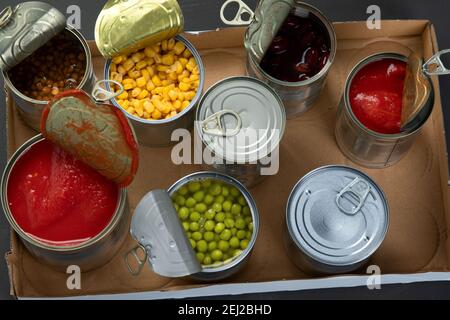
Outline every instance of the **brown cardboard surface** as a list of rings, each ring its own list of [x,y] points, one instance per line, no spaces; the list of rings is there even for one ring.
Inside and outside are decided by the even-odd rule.
[[[437,79],[433,79],[437,98],[433,113],[409,154],[395,166],[381,170],[368,170],[353,164],[341,154],[334,140],[334,126],[337,106],[342,92],[349,62],[354,52],[368,43],[379,39],[398,41],[429,58],[437,49],[434,28],[426,21],[383,21],[381,30],[369,31],[363,23],[337,23],[338,53],[322,94],[313,109],[300,118],[288,121],[286,133],[281,146],[281,161],[279,174],[271,177],[250,191],[255,198],[261,215],[261,227],[258,240],[248,265],[241,273],[221,283],[238,283],[301,279],[309,278],[291,263],[284,249],[282,237],[287,198],[295,183],[308,172],[322,165],[343,164],[358,168],[370,175],[385,190],[391,210],[390,225],[386,240],[370,261],[380,266],[382,273],[412,273],[449,270],[450,255],[446,229],[450,227],[450,214],[448,206],[448,175],[442,114]],[[84,295],[160,290],[175,290],[204,284],[187,279],[170,279],[157,276],[147,266],[138,278],[128,274],[123,261],[123,255],[135,245],[131,237],[112,261],[100,269],[82,274],[82,290],[74,292],[66,288],[67,274],[59,273],[40,263],[30,255],[14,234],[12,240],[12,253],[7,258],[10,268],[14,293],[20,297]],[[212,84],[225,77],[245,74],[245,51],[243,47],[244,28],[237,28],[205,33],[198,35],[189,35],[189,39],[200,49],[206,69],[206,81],[205,90]],[[141,147],[141,165],[136,178],[129,190],[131,209],[150,190],[158,188],[168,188],[173,182],[189,173],[201,170],[198,166],[190,165],[174,166],[170,160],[171,148],[152,149]],[[26,128],[16,113],[10,100],[8,106],[8,144],[9,155],[35,133]],[[94,49],[96,74],[100,77],[103,73],[103,60]]]

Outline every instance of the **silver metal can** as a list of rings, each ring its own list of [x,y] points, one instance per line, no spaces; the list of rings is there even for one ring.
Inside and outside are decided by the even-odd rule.
[[[309,4],[301,2],[297,0],[266,0],[260,2],[258,8],[256,9],[254,19],[248,28],[245,37],[245,45],[247,52],[247,71],[248,75],[255,77],[269,84],[279,95],[283,101],[288,119],[298,117],[311,108],[313,104],[318,97],[325,83],[326,78],[336,55],[337,43],[335,31],[333,25],[324,15],[321,11]],[[273,39],[289,13],[294,11],[295,15],[303,17],[311,15],[322,24],[328,35],[330,43],[330,54],[327,62],[320,72],[310,79],[298,82],[288,82],[279,80],[273,77],[263,70],[260,63]]]
[[[78,265],[84,272],[101,266],[110,261],[119,250],[128,234],[129,209],[126,189],[120,189],[118,199],[117,207],[112,219],[108,226],[100,233],[95,237],[81,244],[72,246],[55,246],[39,241],[22,230],[15,220],[8,205],[7,192],[8,183],[12,169],[24,154],[34,145],[44,140],[43,135],[38,135],[29,140],[18,149],[8,163],[3,173],[1,183],[1,202],[6,218],[25,246],[32,254],[42,261],[64,272],[69,265]]]
[[[245,187],[237,180],[229,176],[212,172],[198,172],[184,177],[171,186],[168,190],[156,190],[147,194],[138,205],[133,216],[131,227],[131,235],[138,241],[139,246],[130,251],[125,260],[130,272],[135,275],[139,274],[146,262],[150,264],[154,272],[167,277],[182,277],[187,276],[200,281],[218,281],[229,277],[235,274],[245,266],[249,259],[257,239],[259,228],[259,214],[254,199]],[[171,195],[190,182],[195,181],[202,181],[206,179],[220,181],[237,188],[247,201],[253,220],[253,234],[248,246],[241,254],[219,266],[203,266],[198,262],[193,249],[181,224],[180,220],[172,202]],[[138,264],[137,271],[132,266],[130,258],[137,259]],[[144,258],[139,258],[138,249],[143,253]]]
[[[196,134],[201,140],[204,147],[212,153],[212,160],[205,165],[208,169],[220,172],[234,177],[249,187],[253,186],[260,182],[266,177],[277,173],[279,164],[278,149],[285,131],[286,117],[281,99],[273,89],[258,79],[247,77],[232,77],[218,82],[209,88],[200,101],[196,114]]]
[[[63,32],[75,38],[82,45],[86,59],[86,67],[84,75],[77,88],[90,92],[94,86],[96,80],[94,75],[91,54],[89,47],[82,34],[72,27],[67,25],[64,15],[50,5],[40,2],[26,2],[18,5],[15,9],[8,7],[3,10],[1,14],[0,29],[0,34],[10,41],[3,41],[0,47],[0,64],[8,93],[15,103],[19,113],[27,125],[39,132],[41,115],[43,110],[47,104],[47,101],[36,100],[26,96],[17,89],[11,81],[8,70],[17,65],[57,34]]]
[[[204,85],[205,77],[205,69],[200,54],[190,42],[184,37],[178,34],[175,39],[184,43],[187,49],[189,49],[196,61],[199,68],[200,75],[199,76],[200,83],[195,96],[187,108],[175,116],[168,119],[156,120],[146,120],[132,115],[125,111],[124,112],[132,124],[136,133],[139,143],[144,146],[151,147],[160,147],[172,145],[176,142],[172,140],[172,133],[178,129],[184,129],[191,130],[194,122],[194,112],[202,95],[202,89]],[[110,58],[106,63],[105,68],[105,79],[110,79],[110,68],[112,61]],[[116,99],[111,99],[112,103],[121,110],[123,110],[117,102]],[[107,83],[107,89],[111,90],[110,86]]]
[[[300,180],[291,192],[286,209],[286,225],[285,242],[288,253],[292,261],[304,271],[313,274],[334,274],[351,272],[364,265],[381,244],[384,239],[388,229],[389,217],[389,208],[383,191],[373,180],[363,173],[352,168],[341,166],[327,166],[312,171]]]
[[[380,53],[368,57],[356,65],[350,73],[347,79],[343,95],[338,110],[335,133],[337,144],[344,155],[354,162],[363,166],[371,168],[383,168],[396,164],[407,153],[429,117],[433,109],[434,101],[434,91],[431,84],[431,93],[426,102],[427,106],[423,108],[426,112],[422,114],[410,129],[396,134],[384,134],[378,133],[367,128],[357,119],[352,110],[349,95],[351,85],[354,78],[359,71],[369,64],[386,58],[395,59],[400,61],[407,62],[407,57],[394,53]]]

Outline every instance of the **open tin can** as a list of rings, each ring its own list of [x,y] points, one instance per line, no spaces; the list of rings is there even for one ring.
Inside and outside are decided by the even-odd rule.
[[[249,77],[232,77],[218,82],[209,88],[200,101],[196,114],[196,133],[200,138],[203,146],[212,153],[211,163],[206,164],[208,168],[234,177],[249,187],[256,185],[269,175],[274,175],[278,172],[279,164],[279,154],[278,149],[285,131],[286,119],[282,101],[274,90],[262,81]]]
[[[0,14],[0,37],[4,40],[0,46],[0,65],[8,92],[15,103],[18,111],[25,123],[33,129],[39,131],[42,112],[49,101],[40,100],[26,95],[18,89],[12,76],[16,68],[40,48],[58,35],[78,44],[81,54],[84,54],[85,69],[82,78],[76,80],[77,85],[69,88],[76,88],[85,90],[89,92],[93,89],[95,82],[91,54],[88,44],[80,32],[66,24],[66,17],[56,9],[48,4],[41,2],[24,2],[14,8],[6,7]],[[48,61],[50,65],[55,61]],[[56,68],[63,68],[63,65]]]
[[[108,1],[99,16],[96,25],[95,35],[97,44],[101,53],[107,60],[104,73],[105,79],[110,79],[112,63],[112,59],[120,55],[133,53],[166,40],[173,38],[182,43],[195,59],[198,70],[199,84],[194,97],[186,107],[173,116],[156,120],[143,118],[129,113],[118,103],[117,99],[113,99],[112,103],[124,112],[133,125],[140,144],[149,147],[158,147],[167,146],[176,142],[172,140],[172,133],[177,129],[193,129],[194,111],[202,94],[205,77],[205,71],[200,54],[190,42],[180,34],[184,26],[184,20],[181,9],[176,0],[149,0],[141,1],[134,0],[121,2],[113,1]],[[107,90],[113,90],[109,86]]]
[[[136,207],[131,224],[131,235],[140,244],[125,256],[125,261],[130,272],[134,275],[139,275],[144,265],[148,262],[154,272],[162,276],[176,278],[188,276],[198,281],[218,281],[234,275],[245,266],[249,259],[258,235],[259,225],[259,216],[255,201],[245,187],[237,180],[229,176],[212,172],[199,172],[187,176],[179,180],[167,190],[157,190],[149,192]],[[183,228],[181,221],[171,199],[172,195],[190,182],[201,182],[207,179],[219,181],[233,187],[237,188],[246,201],[249,207],[254,227],[252,232],[252,236],[246,249],[237,256],[218,265],[204,266],[200,264]]]
[[[389,220],[389,208],[384,194],[380,187],[364,173],[348,167],[340,166],[328,166],[314,170],[301,179],[294,188],[289,198],[286,211],[286,221],[287,229],[285,242],[288,253],[292,261],[303,271],[313,274],[333,274],[346,273],[356,270],[364,265],[381,244],[387,232]]]
[[[43,111],[42,124],[42,134],[31,139],[18,149],[9,161],[3,173],[1,183],[1,202],[6,218],[27,249],[40,260],[63,271],[70,265],[78,265],[84,272],[101,266],[110,260],[117,252],[127,237],[129,225],[129,211],[126,188],[133,180],[138,164],[137,144],[131,127],[126,118],[114,106],[102,103],[109,98],[103,99],[98,95],[110,94],[105,90],[98,87],[94,93],[98,100],[94,101],[88,94],[80,90],[67,91],[55,97]],[[59,228],[61,221],[68,221],[63,208],[75,207],[77,203],[70,204],[66,207],[62,203],[68,202],[60,198],[70,197],[70,184],[63,184],[56,190],[51,191],[52,185],[45,186],[45,181],[55,182],[69,179],[67,171],[77,170],[69,164],[73,163],[69,155],[93,169],[116,191],[117,199],[110,199],[114,209],[108,220],[104,220],[106,225],[100,232],[86,237],[55,240],[43,237],[34,232]],[[30,174],[26,176],[25,187],[30,183],[31,189],[27,191],[27,201],[23,200],[28,205],[13,208],[14,199],[10,197],[11,180],[14,180],[13,173],[22,177],[23,167],[20,162],[25,158],[32,160],[27,154],[44,142],[56,146],[51,156],[53,162],[39,165],[50,165],[50,175],[43,169],[41,177],[36,170],[38,188],[32,187]],[[51,207],[58,219],[47,221],[42,214],[44,206]],[[103,206],[106,194],[102,193],[100,200],[93,205],[92,214],[98,206]],[[101,192],[90,183],[85,191],[95,195]],[[22,224],[18,222],[16,214],[20,214],[22,221],[35,221],[27,223],[27,227],[34,230],[25,230]],[[34,198],[42,186],[43,199]],[[64,160],[58,170],[57,159]],[[53,200],[58,200],[61,206],[53,204]],[[39,229],[33,228],[35,223],[40,224]],[[91,210],[91,206],[84,206],[84,210]],[[83,212],[84,217],[89,217],[89,212]],[[80,171],[86,174],[94,171]],[[17,212],[18,208],[27,212]],[[81,175],[75,179],[84,179]],[[60,195],[49,196],[53,193]]]

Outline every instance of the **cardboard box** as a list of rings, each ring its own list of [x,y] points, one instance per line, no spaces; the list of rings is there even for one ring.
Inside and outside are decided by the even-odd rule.
[[[365,285],[369,279],[365,269],[351,275],[322,278],[313,278],[297,269],[289,259],[283,245],[282,233],[285,220],[285,208],[289,193],[297,181],[308,172],[323,165],[342,164],[356,167],[371,176],[385,190],[391,210],[390,227],[385,241],[369,262],[381,268],[383,284],[450,280],[450,248],[446,233],[450,223],[447,157],[442,113],[437,78],[432,80],[437,93],[434,111],[409,154],[395,166],[380,170],[368,170],[355,165],[341,154],[334,139],[334,127],[337,107],[353,54],[370,42],[381,40],[396,41],[407,46],[427,58],[438,50],[433,25],[426,21],[383,21],[381,30],[368,30],[364,22],[336,23],[338,53],[322,94],[313,109],[300,118],[288,121],[286,133],[280,151],[280,172],[250,190],[256,200],[261,216],[261,229],[253,254],[247,267],[238,275],[219,283],[205,284],[186,279],[169,279],[158,276],[147,266],[139,277],[129,275],[123,261],[124,254],[136,244],[130,237],[115,258],[102,268],[82,274],[82,291],[69,291],[66,286],[67,274],[55,272],[32,257],[13,233],[10,253],[7,257],[11,281],[11,294],[21,298],[51,297],[130,298],[173,298],[282,291]],[[234,28],[196,34],[187,36],[201,52],[206,69],[206,88],[225,77],[245,74],[246,55],[243,46],[244,28]],[[187,174],[200,170],[200,166],[190,165],[174,166],[170,160],[171,148],[150,149],[141,147],[141,165],[137,178],[128,190],[132,209],[148,191],[159,188],[167,188],[174,182]],[[35,134],[24,125],[14,110],[13,102],[8,102],[8,150],[9,156],[24,142]],[[103,73],[103,59],[93,50],[96,73],[100,78]]]

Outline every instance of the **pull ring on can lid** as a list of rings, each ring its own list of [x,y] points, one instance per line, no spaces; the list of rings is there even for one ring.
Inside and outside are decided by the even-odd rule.
[[[430,76],[435,75],[445,75],[450,74],[450,69],[446,68],[440,57],[446,54],[450,54],[450,49],[447,49],[445,50],[440,51],[431,57],[423,66],[423,72],[428,75]]]
[[[11,6],[9,6],[5,8],[0,12],[0,28],[7,24],[10,20],[12,16],[13,12]]]
[[[134,276],[138,276],[141,272],[147,260],[148,256],[146,248],[139,244],[125,254],[125,263],[130,273]],[[133,267],[131,263],[130,262],[130,257],[134,258],[137,264],[137,268],[135,270]],[[139,251],[142,251],[143,255],[143,256],[142,260],[139,255]]]
[[[246,25],[251,23],[254,17],[254,13],[250,8],[244,1],[240,0],[227,0],[223,5],[221,8],[220,15],[222,22],[228,25],[235,25],[233,26],[242,25]],[[228,6],[232,3],[236,3],[240,6],[237,12],[235,17],[231,20],[226,19],[224,12],[227,6]],[[249,15],[249,19],[248,20],[244,20],[243,21],[242,16],[245,12]]]
[[[336,203],[339,209],[345,213],[349,215],[356,215],[360,211],[364,204],[370,192],[371,188],[369,184],[358,177],[357,177],[348,185],[337,194],[336,199]],[[348,208],[344,206],[342,200],[345,194],[352,196],[359,200],[356,206],[352,205],[352,208]]]
[[[99,80],[101,81],[97,81],[94,87],[91,95],[96,102],[105,102],[115,98],[120,95],[124,92],[124,88],[123,85],[116,81],[112,80]],[[110,86],[113,84],[119,86],[120,90],[117,92],[112,92],[105,89],[101,87],[101,84],[106,84],[107,82]]]
[[[242,120],[238,113],[232,110],[222,110],[216,113],[215,113],[202,121],[201,125],[203,133],[214,136],[230,137],[235,136],[239,133],[242,127]],[[232,129],[228,129],[222,125],[222,118],[227,115],[230,115],[237,119],[236,127]],[[208,126],[212,123],[212,127]]]

